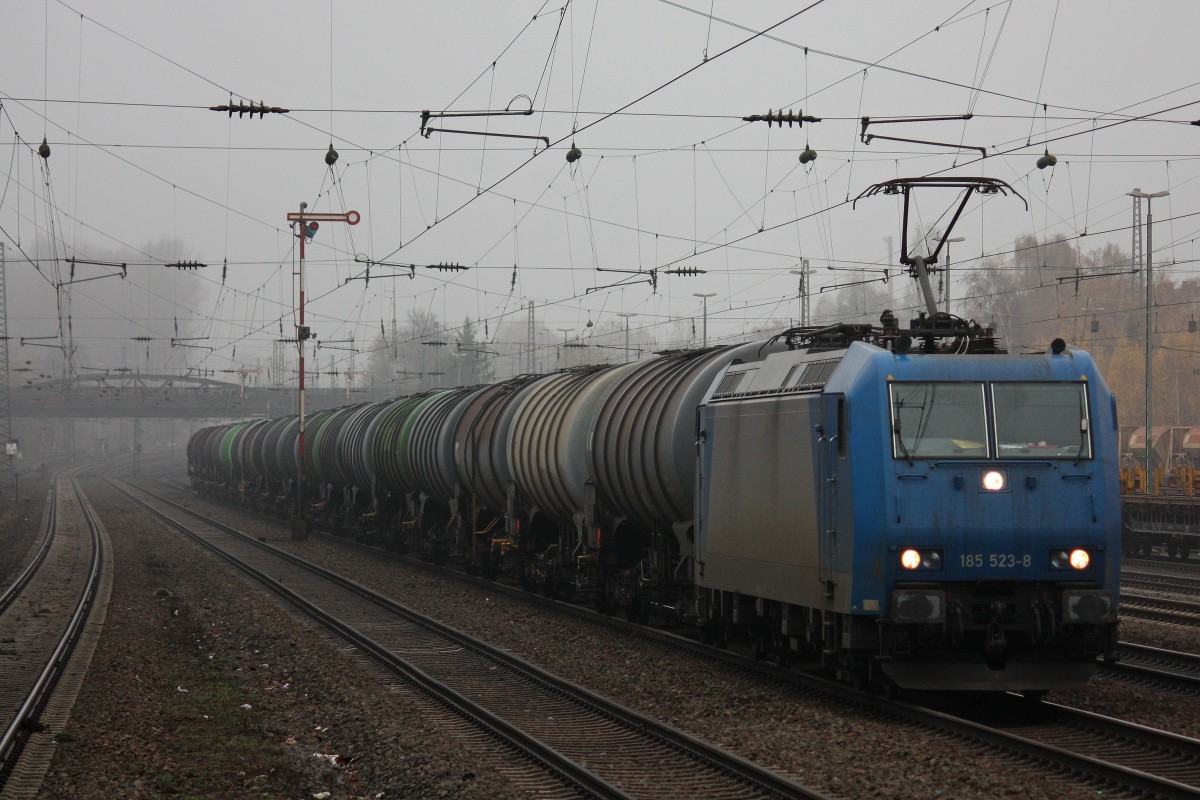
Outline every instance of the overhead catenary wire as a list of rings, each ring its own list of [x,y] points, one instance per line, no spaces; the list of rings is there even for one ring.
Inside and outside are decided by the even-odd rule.
[[[710,241],[715,239],[721,248],[727,260],[731,252],[737,250],[739,246],[732,241],[730,241],[736,238],[729,235],[729,229],[727,225],[723,226],[719,224],[714,228],[711,236],[707,236],[702,232],[698,230],[696,225],[693,225],[692,236],[687,240],[691,246],[689,249],[694,253],[699,247],[699,243],[703,241]],[[643,231],[642,226],[641,213],[639,211],[632,227],[638,239],[640,246],[640,241],[643,234],[647,234],[654,233],[657,242],[661,236],[664,242],[669,240],[670,236],[670,232],[666,231]],[[580,210],[578,216],[587,221],[590,230],[593,227],[612,223],[604,220],[603,216],[593,216],[590,212],[590,204],[587,211]],[[762,216],[762,220],[758,227],[766,227],[762,224],[767,221],[766,199],[769,197],[769,192],[765,181],[762,195],[764,206]],[[513,206],[527,203],[526,198],[512,198]],[[581,204],[590,197],[590,192],[585,192],[579,195],[579,199]],[[569,216],[569,212],[565,209],[559,208],[556,212],[565,216]],[[712,149],[706,144],[706,149],[711,160],[715,163],[715,159],[712,158]],[[540,269],[541,267],[535,264],[531,264],[527,266],[532,270]],[[533,205],[527,205],[525,210],[527,214],[533,210]],[[1048,226],[1049,222],[1042,222],[1038,227],[1044,229]],[[847,168],[853,170],[854,166],[851,162]],[[816,185],[827,187],[827,183],[820,183]],[[1084,208],[1084,213],[1086,213],[1090,203]],[[798,217],[795,221],[798,227],[800,226]],[[476,271],[477,281],[480,273]],[[575,112],[579,110],[577,102]],[[331,97],[330,105],[332,108],[333,104]],[[1006,8],[1011,8],[1011,5],[1006,5]],[[709,20],[709,25],[711,29],[711,20]],[[657,257],[654,264],[657,266]],[[640,249],[639,247],[639,262],[640,260]],[[728,276],[729,272],[727,269],[726,273]],[[573,271],[571,276],[575,277]],[[1072,217],[1076,216],[1073,212]],[[583,268],[581,264],[579,268]]]

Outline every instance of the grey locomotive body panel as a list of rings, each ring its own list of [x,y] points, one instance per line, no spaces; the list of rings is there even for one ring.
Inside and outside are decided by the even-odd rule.
[[[825,507],[830,510],[835,487],[842,503],[850,502],[849,470],[838,471],[837,442],[823,435],[824,397],[811,381],[802,390],[797,383],[810,365],[834,367],[841,353],[812,355],[784,352],[752,364],[731,366],[699,413],[701,457],[696,582],[701,587],[816,608],[837,609],[839,599],[850,597],[850,575],[836,552],[853,553],[853,530],[849,524],[837,530],[836,538],[829,532],[836,527],[831,519],[822,521],[820,491],[831,492]],[[827,596],[830,581],[839,587],[834,599]],[[743,369],[748,373],[741,379],[732,376]]]

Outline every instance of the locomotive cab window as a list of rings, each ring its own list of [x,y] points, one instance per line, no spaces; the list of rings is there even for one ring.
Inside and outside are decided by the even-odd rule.
[[[1001,459],[1039,459],[1056,458],[1087,459],[1092,457],[1086,383],[1081,382],[1061,383],[996,383],[991,386],[997,455]]]
[[[908,382],[890,384],[890,392],[893,456],[898,459],[935,458],[942,459],[962,458],[967,459],[986,458],[988,454],[985,412],[984,387],[982,383],[963,383]]]

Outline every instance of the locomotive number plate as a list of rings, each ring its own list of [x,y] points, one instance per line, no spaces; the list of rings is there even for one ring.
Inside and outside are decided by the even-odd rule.
[[[981,568],[985,566],[992,568],[1002,569],[1022,567],[1027,568],[1032,566],[1032,556],[1028,554],[998,553],[987,554],[986,553],[960,554],[960,566],[967,568]]]

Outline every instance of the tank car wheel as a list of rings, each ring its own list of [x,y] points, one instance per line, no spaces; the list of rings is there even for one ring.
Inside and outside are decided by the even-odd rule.
[[[650,605],[644,598],[633,598],[626,612],[628,621],[645,626],[648,622],[650,609]]]
[[[901,688],[893,681],[885,676],[879,675],[876,679],[873,685],[874,692],[877,696],[890,701],[899,699],[902,692]]]
[[[724,649],[728,647],[728,639],[727,632],[722,621],[718,620],[710,620],[707,624],[703,625],[701,635],[703,643],[713,647]]]
[[[794,653],[791,651],[789,637],[779,634],[774,634],[772,642],[772,650],[770,654],[770,659],[773,663],[782,668],[787,668],[792,663]]]
[[[1190,555],[1190,543],[1186,541],[1182,541],[1180,545],[1180,560],[1187,560]]]
[[[1168,540],[1166,549],[1168,557],[1172,559],[1176,558],[1179,550],[1177,541],[1175,537],[1172,537]]]
[[[479,573],[483,578],[491,581],[495,581],[498,573],[496,565],[493,559],[485,557],[479,567]]]
[[[869,670],[868,666],[858,657],[853,653],[843,653],[840,659],[839,676],[848,681],[856,691],[867,691],[871,685]]]
[[[774,651],[773,644],[769,638],[761,637],[756,637],[752,640],[751,649],[753,657],[756,661],[768,661]]]

